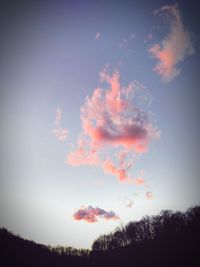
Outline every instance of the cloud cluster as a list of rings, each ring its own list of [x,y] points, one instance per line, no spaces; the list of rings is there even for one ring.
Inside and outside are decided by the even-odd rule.
[[[136,184],[142,184],[145,182],[141,179],[134,180],[130,178],[127,172],[132,166],[136,155],[147,153],[150,142],[159,136],[159,132],[154,126],[148,112],[143,110],[141,106],[144,101],[146,106],[149,99],[147,98],[148,94],[144,93],[144,87],[138,82],[134,81],[126,87],[123,87],[120,82],[120,74],[116,71],[110,76],[105,68],[100,74],[100,79],[101,83],[109,85],[107,89],[97,88],[94,90],[91,97],[87,97],[85,103],[81,108],[81,112],[82,132],[77,141],[77,148],[69,153],[67,157],[67,163],[74,166],[83,165],[93,165],[101,167],[105,172],[116,176],[119,181],[125,181],[132,182]],[[117,150],[115,159],[110,155],[113,153],[109,153],[109,150]]]
[[[53,132],[55,136],[59,141],[63,141],[67,139],[69,132],[66,128],[62,128],[61,126],[61,122],[62,112],[60,108],[57,108],[56,112],[55,123],[54,121],[55,129],[54,127]]]
[[[167,12],[170,26],[170,31],[168,35],[159,43],[153,45],[149,50],[149,51],[154,58],[158,60],[158,64],[154,67],[154,71],[158,73],[162,77],[164,81],[170,81],[180,73],[181,69],[177,67],[177,64],[184,60],[185,57],[194,53],[194,49],[191,42],[191,38],[189,33],[184,27],[179,10],[177,5],[168,6],[167,5],[154,12],[155,14],[159,14],[163,12]]]
[[[89,223],[93,223],[98,222],[98,219],[104,219],[108,221],[109,220],[116,220],[120,219],[118,215],[117,215],[112,211],[106,211],[103,209],[96,207],[89,206],[87,207],[81,207],[78,211],[74,213],[73,218],[78,221],[83,220]]]

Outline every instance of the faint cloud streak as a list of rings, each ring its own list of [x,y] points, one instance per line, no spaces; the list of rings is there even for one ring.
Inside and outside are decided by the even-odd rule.
[[[100,38],[101,34],[102,33],[98,32],[95,34],[95,39],[98,40]]]
[[[66,128],[62,128],[61,125],[62,112],[60,108],[57,108],[56,113],[55,121],[54,123],[55,127],[52,131],[57,139],[60,141],[62,141],[66,140],[69,134],[69,132]]]

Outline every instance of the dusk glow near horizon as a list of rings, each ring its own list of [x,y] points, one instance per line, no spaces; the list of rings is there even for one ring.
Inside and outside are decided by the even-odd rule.
[[[197,14],[195,4],[184,1],[159,0],[147,1],[130,1],[79,0],[75,1],[40,1],[2,6],[2,27],[0,98],[1,134],[0,225],[27,239],[44,244],[90,248],[94,240],[102,234],[106,234],[131,221],[140,219],[144,216],[156,214],[165,209],[185,211],[188,207],[200,203],[199,126],[199,86],[200,78],[198,74],[200,33],[195,18]]]

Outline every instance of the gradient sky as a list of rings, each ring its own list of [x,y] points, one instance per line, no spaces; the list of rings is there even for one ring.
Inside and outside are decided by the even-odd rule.
[[[0,162],[1,167],[0,184],[0,225],[25,238],[46,244],[90,248],[95,238],[133,220],[137,220],[146,215],[156,214],[164,209],[183,210],[200,202],[199,128],[199,86],[200,34],[198,24],[198,9],[196,1],[95,1],[17,1],[19,4],[2,5],[0,9],[1,24],[0,99],[1,143]],[[90,99],[96,88],[102,88],[100,99],[103,108],[111,108],[113,102],[106,102],[105,92],[113,92],[111,86],[114,77],[121,82],[120,90],[124,91],[131,82],[133,92],[137,87],[137,92],[127,97],[122,92],[117,113],[114,136],[100,135],[90,129],[83,129],[81,124],[89,119],[80,108],[89,108],[86,97]],[[124,107],[121,102],[139,106],[149,119],[145,119],[135,133],[135,128],[131,128],[128,144],[124,136],[124,120],[120,117]],[[90,140],[89,149],[101,153],[101,160],[95,164],[84,164],[77,166],[68,163],[69,155],[77,149],[77,139],[83,141],[85,137]],[[120,151],[128,153],[128,162],[124,162],[124,169],[130,161],[133,165],[127,172],[128,176],[121,182],[118,175],[119,165],[109,169],[105,163],[108,158],[117,164],[115,156]],[[96,113],[96,105],[92,101],[90,109],[91,120],[96,120],[95,116],[104,114],[102,109]],[[114,113],[110,112],[104,130],[112,126]],[[145,142],[142,152],[139,148],[139,141]],[[134,112],[129,114],[135,126]],[[116,130],[120,132],[120,137],[116,135]],[[151,125],[154,131],[149,130]],[[116,125],[122,128],[116,129]]]

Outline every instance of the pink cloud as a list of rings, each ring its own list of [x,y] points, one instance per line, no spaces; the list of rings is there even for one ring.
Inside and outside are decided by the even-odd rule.
[[[122,87],[119,80],[120,78],[118,71],[111,76],[104,71],[100,73],[101,81],[110,84],[110,90],[104,90],[99,88],[95,89],[91,98],[87,98],[85,105],[82,107],[81,112],[82,125],[84,133],[90,138],[93,145],[97,147],[107,145],[114,146],[112,145],[120,146],[138,153],[143,153],[147,151],[150,140],[155,138],[157,134],[157,130],[153,127],[152,123],[148,119],[148,114],[138,108],[132,103],[134,90],[134,84],[129,85],[126,89]]]
[[[101,34],[102,33],[98,32],[95,34],[95,39],[98,40],[100,38]]]
[[[132,154],[127,151],[121,151],[118,153],[116,153],[116,158],[117,158],[119,162],[119,166],[124,169],[128,170],[133,166],[133,162],[135,158]]]
[[[83,220],[89,223],[93,223],[98,222],[98,219],[104,219],[108,221],[109,220],[116,220],[120,219],[118,215],[117,215],[112,211],[108,211],[110,212],[103,210],[105,209],[97,208],[99,207],[94,208],[91,206],[86,207],[82,206],[78,211],[74,213],[73,218],[78,221]]]
[[[87,145],[83,138],[80,137],[78,140],[78,145],[76,149],[68,154],[66,163],[73,166],[88,165],[95,166],[93,165],[98,165],[100,164],[100,160],[98,156],[97,151],[91,147]]]
[[[102,165],[104,172],[110,174],[115,175],[119,181],[126,181],[128,179],[128,175],[127,174],[126,169],[121,168],[117,168],[110,159],[108,159],[104,161]]]
[[[145,185],[146,183],[144,179],[145,178],[139,177],[138,177],[134,179],[134,183],[138,185]]]
[[[149,50],[149,51],[154,58],[158,60],[158,64],[154,67],[154,71],[158,73],[162,77],[164,81],[169,81],[178,75],[182,70],[176,65],[185,59],[185,57],[194,53],[194,49],[192,45],[190,35],[188,31],[184,27],[180,13],[176,4],[171,6],[164,6],[158,10],[153,13],[157,14],[163,12],[167,12],[169,16],[168,16],[170,27],[170,31],[168,35],[159,43],[153,45]]]
[[[133,179],[130,179],[129,183],[132,183],[138,185],[143,185],[147,186],[147,184],[144,178],[143,179],[144,174],[144,170],[141,170],[139,175]]]
[[[105,68],[100,74],[100,80],[102,84],[107,84],[108,88],[105,90],[101,88],[97,88],[93,91],[92,95],[87,97],[85,103],[81,108],[81,112],[82,132],[77,141],[77,148],[67,155],[67,163],[74,166],[83,165],[94,165],[102,168],[104,172],[114,175],[121,182],[130,181],[135,184],[143,184],[141,180],[131,178],[127,173],[131,168],[135,159],[135,155],[140,155],[148,152],[148,148],[151,141],[159,136],[159,132],[154,126],[148,112],[143,110],[141,103],[142,102],[146,108],[146,104],[149,100],[148,94],[145,92],[145,88],[141,83],[134,81],[126,87],[122,86],[120,82],[120,74],[116,71],[110,76]],[[112,150],[117,150],[115,161],[112,156]]]
[[[145,180],[141,177],[133,178],[128,174],[129,164],[128,162],[127,166],[122,167],[119,163],[119,167],[114,164],[109,158],[102,162],[102,167],[105,173],[111,174],[117,177],[118,181],[121,182],[131,184],[140,185],[144,185],[146,184]]]
[[[56,113],[55,121],[54,123],[55,127],[52,132],[53,132],[55,136],[59,141],[63,141],[66,140],[69,134],[69,132],[66,128],[62,128],[61,125],[62,112],[60,108],[57,108]]]

